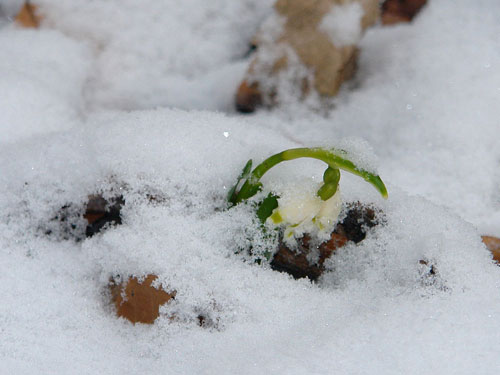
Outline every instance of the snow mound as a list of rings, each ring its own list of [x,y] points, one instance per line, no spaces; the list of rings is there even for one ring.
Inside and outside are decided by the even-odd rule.
[[[0,99],[2,106],[0,113],[0,122],[2,126],[2,133],[0,137],[0,143],[12,142],[23,138],[59,130],[68,129],[79,123],[84,104],[82,98],[82,93],[89,69],[90,61],[89,51],[82,45],[56,32],[39,33],[31,30],[15,30],[7,27],[0,34]]]
[[[55,28],[72,37],[90,44],[96,56],[95,68],[89,83],[91,93],[86,98],[92,108],[144,109],[162,106],[203,109],[232,109],[234,92],[246,68],[244,60],[249,50],[252,38],[261,22],[272,7],[274,0],[246,0],[242,1],[220,0],[205,3],[198,0],[176,1],[156,1],[114,0],[102,2],[90,2],[83,0],[39,0],[41,11],[46,17],[44,27]]]
[[[225,372],[247,367],[248,374],[273,370],[290,373],[342,371],[349,372],[359,369],[358,355],[370,360],[386,373],[394,364],[380,357],[380,339],[384,351],[401,360],[403,368],[424,371],[457,355],[458,345],[445,350],[448,340],[469,340],[466,351],[460,351],[456,369],[478,366],[475,354],[482,352],[484,369],[496,361],[495,343],[498,338],[494,316],[500,310],[498,270],[473,228],[456,216],[420,198],[409,198],[393,186],[389,202],[372,195],[372,188],[359,179],[343,179],[343,190],[352,192],[346,199],[372,201],[384,212],[384,220],[362,243],[344,248],[328,263],[329,270],[316,286],[249,262],[235,252],[247,244],[249,232],[259,230],[250,207],[243,205],[225,211],[225,188],[231,185],[245,161],[252,156],[264,158],[273,151],[296,145],[264,127],[245,128],[245,121],[206,112],[188,113],[174,109],[143,112],[102,114],[91,118],[84,132],[75,129],[1,150],[1,190],[5,193],[1,202],[2,263],[6,265],[8,285],[16,285],[5,290],[3,357],[8,356],[7,368],[13,371],[35,365],[51,373],[106,368],[109,373],[132,368],[176,373]],[[140,275],[156,273],[163,285],[177,290],[176,302],[164,306],[159,321],[152,327],[134,326],[114,318],[106,286],[110,277],[117,275]],[[123,224],[83,241],[59,240],[40,230],[58,208],[70,204],[82,205],[87,195],[98,191],[124,195]],[[195,319],[201,312],[213,325],[209,330],[198,327]],[[400,342],[410,342],[419,355],[410,354]],[[31,351],[14,342],[27,342],[41,350]],[[320,176],[324,167],[313,163],[310,170]],[[301,168],[296,173],[290,172],[295,179],[301,179]],[[34,308],[19,310],[19,302]],[[146,198],[149,193],[159,198],[153,201]],[[43,159],[31,150],[38,149]],[[314,354],[316,361],[305,360]],[[288,355],[279,354],[285,347]],[[429,360],[422,364],[421,355]]]

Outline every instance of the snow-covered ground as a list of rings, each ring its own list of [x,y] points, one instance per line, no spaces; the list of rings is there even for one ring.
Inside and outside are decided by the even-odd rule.
[[[243,116],[233,111],[234,94],[249,63],[248,48],[253,35],[271,11],[273,0],[162,1],[148,0],[38,0],[45,17],[41,30],[20,29],[5,19],[0,22],[0,374],[134,374],[138,373],[173,374],[414,374],[496,374],[500,366],[500,271],[481,242],[480,234],[500,235],[500,1],[432,0],[411,25],[371,28],[360,42],[361,54],[357,77],[343,88],[332,109],[319,112],[304,104],[291,101],[280,108]],[[224,211],[226,193],[248,158],[257,162],[286,148],[318,145],[352,147],[374,166],[389,188],[389,199],[385,202],[374,189],[358,178],[343,174],[340,187],[344,200],[370,202],[383,209],[386,221],[359,244],[346,246],[328,261],[328,270],[315,285],[246,261],[236,250],[260,233],[250,208],[242,205]],[[116,318],[107,290],[109,276],[156,273],[163,285],[177,290],[176,301],[162,307],[160,318],[151,327]],[[77,226],[88,195],[98,192],[108,196],[124,195],[123,224],[80,242],[71,239],[55,217],[64,205]],[[319,162],[298,160],[278,167],[263,178],[268,187],[320,181],[324,167]],[[6,15],[15,13],[19,0],[0,2]],[[199,327],[196,318],[202,312],[211,322],[211,328]],[[437,273],[429,279],[420,259],[434,265]]]

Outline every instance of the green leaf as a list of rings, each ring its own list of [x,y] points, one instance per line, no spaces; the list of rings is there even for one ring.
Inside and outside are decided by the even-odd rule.
[[[237,194],[236,190],[241,181],[248,178],[251,172],[252,164],[252,159],[250,159],[245,165],[241,173],[237,179],[237,181],[235,185],[229,190],[227,197],[227,199],[230,203],[235,204],[237,199]]]
[[[257,215],[261,223],[265,223],[266,219],[271,215],[274,209],[278,207],[278,197],[272,194],[273,193],[268,193],[270,194],[259,204],[257,211]]]
[[[246,180],[239,191],[235,196],[235,202],[236,204],[248,199],[252,197],[259,192],[262,188],[262,183],[258,181],[253,183],[251,181],[251,176],[250,178]]]

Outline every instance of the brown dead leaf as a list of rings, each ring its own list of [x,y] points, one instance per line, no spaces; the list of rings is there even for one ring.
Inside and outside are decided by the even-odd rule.
[[[160,287],[156,288],[151,284],[157,279],[156,275],[150,274],[142,281],[135,277],[129,277],[126,281],[119,283],[111,282],[110,287],[112,295],[112,299],[116,307],[116,312],[117,316],[126,318],[133,323],[140,323],[153,324],[156,319],[159,315],[159,307],[168,302],[175,297],[176,291],[167,292]]]
[[[38,28],[40,24],[41,18],[37,13],[37,7],[29,2],[25,2],[19,13],[17,15],[15,19],[16,23],[25,28]]]
[[[237,92],[236,101],[236,106],[238,111],[243,113],[247,113],[254,112],[257,107],[262,104],[262,99],[261,94],[258,88],[258,84],[256,83],[249,85],[245,79],[240,85]]]
[[[310,90],[315,90],[321,97],[332,97],[337,94],[343,82],[351,78],[356,70],[356,59],[359,51],[355,45],[334,45],[330,37],[319,26],[326,15],[337,5],[358,2],[364,8],[364,15],[360,21],[362,30],[375,23],[379,15],[379,0],[277,0],[274,6],[277,14],[284,19],[283,30],[276,36],[264,35],[265,31],[261,31],[254,39],[254,44],[257,48],[256,52],[238,92],[236,101],[238,110],[244,112],[252,112],[260,103],[269,106],[273,106],[280,93],[273,80],[283,71],[293,72],[294,67],[300,64],[312,73],[311,82],[307,82],[308,77],[294,75],[288,78],[291,84],[305,97]],[[259,88],[258,93],[259,100],[251,101],[254,96],[247,81]],[[283,46],[288,48],[298,57],[298,62],[290,61],[288,52]],[[276,51],[272,62],[266,56],[271,51]]]
[[[381,19],[383,25],[390,25],[400,23],[407,23],[412,21],[412,20],[420,11],[427,2],[427,0],[386,0],[382,6],[382,15]]]
[[[500,238],[495,237],[491,236],[482,236],[482,240],[483,242],[486,246],[492,253],[494,261],[495,261],[500,264]]]

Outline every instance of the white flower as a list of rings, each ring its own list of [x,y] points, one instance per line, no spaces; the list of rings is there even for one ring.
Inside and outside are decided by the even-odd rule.
[[[306,233],[321,240],[327,240],[337,223],[341,208],[341,199],[339,190],[329,199],[325,201],[310,191],[301,191],[294,190],[283,193],[278,200],[278,206],[267,220],[268,225],[276,225],[285,226],[284,240],[287,244],[292,246],[296,244],[296,239],[301,237]]]

